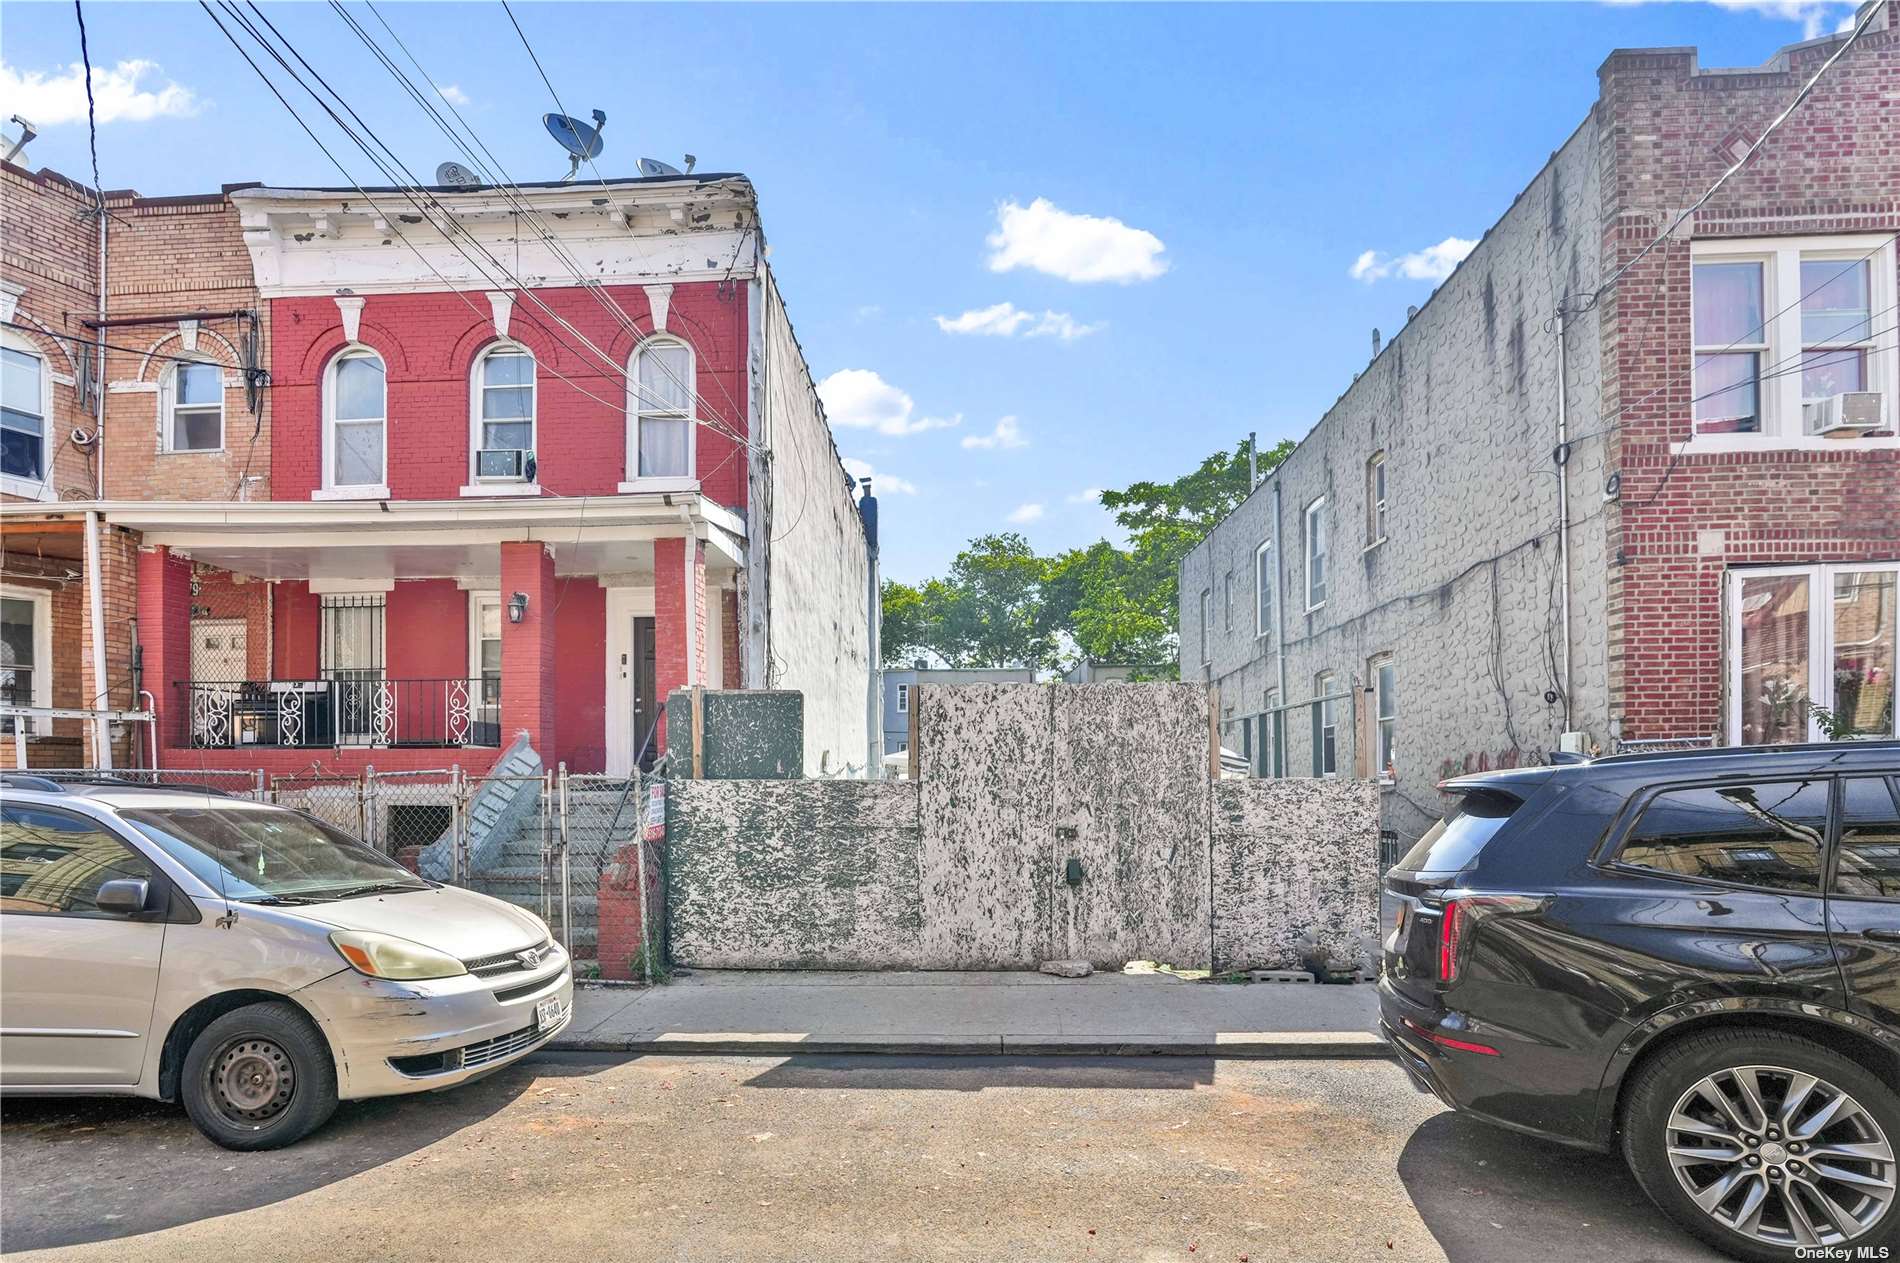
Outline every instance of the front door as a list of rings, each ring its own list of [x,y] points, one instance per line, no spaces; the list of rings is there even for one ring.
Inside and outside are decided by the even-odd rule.
[[[635,759],[642,771],[650,770],[659,754],[655,726],[659,713],[659,701],[656,697],[656,654],[655,619],[651,617],[636,617],[633,621],[632,638],[632,706],[633,726],[631,747],[635,753]]]
[[[651,589],[611,588],[607,591],[606,700],[606,770],[610,775],[627,776],[635,767],[650,768],[658,753],[656,737],[652,743],[647,740],[660,711],[655,668],[655,619]]]
[[[1050,955],[1117,969],[1130,960],[1152,960],[1192,969],[1211,964],[1211,920],[1207,843],[1211,788],[1209,743],[1181,739],[1181,734],[1209,732],[1209,699],[1203,691],[1190,694],[1166,685],[1119,684],[1070,686],[1053,690],[1054,722],[1052,844],[1048,878],[1054,885]],[[1113,777],[1098,774],[1105,766],[1117,769]]]
[[[1832,883],[1828,901],[1830,928],[1851,1009],[1893,1028],[1900,1028],[1900,797],[1900,783],[1886,776],[1844,777],[1841,787],[1841,816]]]
[[[93,820],[76,814],[22,803],[0,805],[0,991],[6,998],[0,1021],[0,1081],[8,1086],[125,1085],[136,1083],[144,1062],[166,928],[163,922],[137,921],[98,911],[94,901],[101,884],[120,878],[158,879],[148,862]]]

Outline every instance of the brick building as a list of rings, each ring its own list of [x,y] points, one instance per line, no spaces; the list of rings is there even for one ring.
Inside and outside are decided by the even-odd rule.
[[[157,759],[166,767],[357,770],[490,765],[520,737],[549,765],[620,772],[658,742],[659,698],[686,684],[789,687],[806,691],[806,748],[816,768],[862,767],[873,757],[874,555],[762,250],[755,195],[743,176],[691,176],[505,190],[347,191],[236,186],[202,199],[108,194],[107,313],[98,319],[97,224],[89,192],[56,175],[8,169],[6,282],[42,377],[48,444],[79,428],[85,444],[55,449],[37,486],[8,484],[4,523],[10,613],[18,573],[29,618],[49,602],[53,690],[62,705],[152,706]],[[86,611],[86,530],[97,533],[107,654],[102,695],[58,628]],[[28,760],[38,766],[85,764],[92,751],[35,730]],[[104,330],[104,424],[99,424],[82,346]],[[121,733],[114,762],[148,762],[155,753]],[[14,664],[15,690],[48,690]]]
[[[1742,154],[1848,36],[1837,35],[1785,48],[1756,70],[1703,70],[1692,48],[1617,50],[1601,65],[1598,103],[1461,265],[1375,357],[1299,446],[1180,566],[1181,677],[1220,684],[1223,736],[1264,774],[1379,775],[1390,829],[1414,837],[1437,812],[1434,783],[1455,771],[1539,759],[1566,741],[1590,750],[1661,741],[1749,743],[1818,739],[1831,719],[1857,734],[1895,736],[1896,585],[1900,580],[1900,307],[1900,121],[1890,91],[1900,79],[1900,3],[1876,0],[1866,29],[1787,122],[1682,228],[1606,285]]]

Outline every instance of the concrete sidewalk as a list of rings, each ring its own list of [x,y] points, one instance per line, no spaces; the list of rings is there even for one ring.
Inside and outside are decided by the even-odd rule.
[[[1376,995],[1373,985],[1212,984],[1159,975],[1098,974],[1078,981],[1022,972],[774,972],[696,971],[655,988],[577,988],[574,1019],[549,1047],[574,1051],[649,1053],[841,1054],[846,1053],[1073,1055],[1177,1055],[1215,1057],[1379,1057],[1387,1054],[1376,1032]]]

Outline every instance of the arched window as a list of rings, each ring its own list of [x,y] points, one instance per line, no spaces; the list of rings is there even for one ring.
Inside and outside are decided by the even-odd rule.
[[[629,409],[633,422],[629,440],[629,473],[637,479],[690,479],[693,475],[694,441],[694,354],[689,346],[673,338],[652,338],[641,344],[636,353],[630,388],[632,396]]]
[[[224,447],[224,376],[222,366],[207,362],[184,363],[175,362],[168,365],[161,378],[160,397],[160,425],[163,450],[170,452],[215,452]]]
[[[386,371],[382,358],[369,348],[352,346],[333,359],[327,371],[324,392],[324,487],[329,490],[386,493]]]
[[[9,330],[0,335],[0,488],[8,493],[38,498],[45,494],[50,477],[47,426],[51,411],[50,374],[44,358],[27,339]]]
[[[474,476],[477,482],[529,481],[534,459],[536,432],[536,363],[530,351],[516,343],[497,342],[476,360],[473,374],[472,445],[474,452]]]

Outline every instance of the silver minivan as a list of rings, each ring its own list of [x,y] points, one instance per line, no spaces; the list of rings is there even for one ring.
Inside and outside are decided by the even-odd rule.
[[[232,1149],[268,1149],[293,1143],[324,1123],[340,1100],[448,1088],[503,1067],[546,1043],[571,1019],[573,986],[569,958],[537,916],[500,900],[425,880],[324,822],[292,810],[212,793],[102,782],[60,784],[11,772],[0,779],[0,1095],[111,1094],[180,1101],[207,1138]]]

